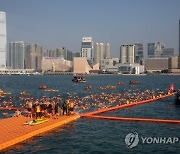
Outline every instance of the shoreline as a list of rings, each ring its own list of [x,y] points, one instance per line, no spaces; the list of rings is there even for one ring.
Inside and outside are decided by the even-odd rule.
[[[91,73],[93,74],[82,74],[85,76],[172,76],[170,75],[175,76],[173,75],[177,76],[179,75],[180,77],[180,73],[170,73],[162,74],[164,73],[158,74],[97,74],[93,73],[95,74]],[[49,73],[45,74],[47,73],[43,74],[44,73],[36,74],[0,74],[0,76],[12,76],[10,75],[15,76],[40,76],[49,75],[47,76],[56,75],[61,75],[59,76],[64,75],[71,75],[72,77],[73,73],[71,72],[69,72],[65,73],[67,72],[64,72],[60,73]]]

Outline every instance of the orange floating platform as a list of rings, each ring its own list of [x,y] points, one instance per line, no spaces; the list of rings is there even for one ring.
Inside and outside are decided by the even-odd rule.
[[[104,116],[88,115],[90,116],[86,116],[86,117],[100,119],[114,120],[119,121],[128,121],[143,122],[150,122],[165,123],[173,123],[180,124],[180,120],[176,120],[158,119],[144,118],[132,118],[118,117]]]
[[[12,107],[0,107],[0,110],[3,110],[1,111],[5,110],[9,110],[10,112],[10,110],[14,111],[19,110],[20,111],[24,110],[24,108],[20,108]]]
[[[151,102],[165,98],[169,97],[175,94],[176,92],[172,93],[169,94],[165,95],[164,95],[160,97],[152,98],[153,99],[143,100],[138,102],[134,102],[129,104],[119,105],[121,106],[116,106],[108,108],[102,109],[95,111],[90,112],[85,114],[81,114],[81,117],[86,117],[90,118],[103,119],[111,120],[122,121],[128,121],[145,122],[149,122],[166,123],[173,123],[180,124],[180,120],[176,120],[162,119],[158,119],[142,118],[132,118],[118,117],[106,116],[102,116],[96,115],[94,114],[98,114],[110,111],[132,106],[143,104]]]
[[[4,150],[4,149],[21,142],[26,140],[32,137],[37,135],[48,131],[63,125],[73,121],[81,117],[79,116],[81,115],[74,115],[70,116],[63,116],[58,118],[60,119],[48,119],[48,122],[47,122],[37,125],[32,126],[23,124],[27,121],[33,120],[31,119],[23,116],[17,117],[9,118],[1,120],[0,121],[0,135],[1,133],[0,142],[0,150]]]
[[[153,99],[143,100],[138,102],[128,103],[130,104],[125,104],[117,106],[115,106],[111,107],[98,110],[83,114],[81,114],[81,117],[86,117],[86,116],[98,114],[106,112],[115,110],[119,109],[133,106],[143,104],[152,102],[158,100],[169,97],[175,94],[176,92],[174,93],[169,93],[171,94],[162,95],[161,97],[151,98]]]
[[[23,116],[10,118],[0,120],[0,132],[1,136],[0,141],[0,151],[1,151],[11,146],[26,140],[30,138],[39,134],[44,133],[48,131],[73,121],[81,117],[88,117],[106,119],[114,120],[129,121],[140,121],[159,122],[180,123],[180,121],[178,120],[173,120],[175,121],[170,120],[156,119],[130,118],[112,117],[96,116],[93,114],[97,114],[110,111],[119,109],[129,107],[146,103],[169,97],[175,94],[176,93],[172,93],[160,97],[152,98],[154,99],[144,100],[139,102],[135,102],[118,106],[116,106],[99,110],[79,115],[65,116],[63,116],[58,119],[48,119],[48,122],[43,123],[39,125],[30,126],[28,125],[23,125],[26,121],[30,121],[32,119]]]

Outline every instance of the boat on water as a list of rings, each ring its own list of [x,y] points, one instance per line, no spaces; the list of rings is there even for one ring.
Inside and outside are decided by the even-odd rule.
[[[5,92],[4,90],[3,95],[11,95],[11,93],[9,92]]]
[[[58,92],[60,90],[52,89],[46,89],[43,91],[50,92]]]
[[[180,105],[180,91],[176,93],[175,98],[175,103],[178,105]]]
[[[117,85],[125,85],[125,83],[123,82],[117,82]]]
[[[37,88],[41,89],[45,89],[48,88],[44,85],[41,85]]]
[[[74,82],[81,83],[85,83],[86,82],[85,77],[81,76],[73,76],[75,77],[71,80]]]
[[[117,87],[112,85],[108,85],[107,84],[106,89],[115,89]]]
[[[137,85],[141,83],[138,81],[131,81],[130,80],[129,85]]]
[[[25,91],[21,92],[20,94],[25,96],[30,95],[29,92]]]
[[[86,85],[85,90],[92,90],[92,86],[87,86]]]

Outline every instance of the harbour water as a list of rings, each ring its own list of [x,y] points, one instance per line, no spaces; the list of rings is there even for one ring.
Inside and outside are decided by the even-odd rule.
[[[138,132],[139,138],[144,137],[157,137],[175,137],[180,139],[180,125],[178,124],[147,123],[133,122],[124,122],[94,119],[80,119],[55,130],[38,136],[18,145],[16,145],[3,152],[8,153],[64,153],[109,153],[163,153],[180,153],[180,141],[176,143],[142,143],[141,139],[138,145],[132,148],[128,148],[125,143],[125,138],[128,133]],[[81,97],[85,97],[91,94],[104,92],[111,93],[121,92],[128,89],[130,91],[136,89],[142,90],[167,91],[168,86],[172,83],[174,83],[176,89],[180,89],[180,76],[177,75],[173,76],[168,75],[146,76],[105,75],[95,76],[86,76],[87,83],[76,84],[72,83],[72,76],[68,75],[63,75],[59,76],[54,75],[50,76],[46,75],[41,76],[0,76],[0,88],[11,93],[17,106],[21,103],[18,99],[19,94],[23,91],[28,91],[32,97],[37,98],[45,96],[51,97],[59,94],[65,99],[69,93],[74,93]],[[172,97],[147,104],[146,104],[110,112],[103,114],[105,115],[109,115],[125,117],[142,117],[151,118],[174,119],[180,119],[180,107],[174,104],[174,98]],[[49,88],[53,88],[59,90],[57,93],[48,93],[38,89],[40,84],[44,84]],[[120,81],[125,82],[125,85],[119,85],[114,89],[110,89],[103,91],[98,90],[100,86],[115,85]],[[134,86],[129,86],[129,80],[136,81],[140,81],[141,84]],[[85,91],[85,87],[90,85],[92,86],[93,90],[89,91]],[[0,112],[0,117],[3,118],[1,110]],[[3,99],[1,101],[2,104]]]

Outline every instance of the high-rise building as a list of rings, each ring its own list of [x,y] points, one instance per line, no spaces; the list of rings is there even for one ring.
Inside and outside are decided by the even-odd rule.
[[[57,48],[56,51],[56,57],[60,57],[66,59],[67,55],[67,51],[65,47],[61,47],[63,48]]]
[[[73,61],[73,58],[76,57],[80,57],[80,53],[78,52],[76,52],[76,53],[69,50],[67,50],[67,52],[65,60],[72,61]]]
[[[143,44],[141,43],[136,43],[134,44],[135,46],[135,63],[143,64],[143,56],[144,58],[143,53]]]
[[[180,19],[179,21],[179,56],[180,54]]]
[[[135,61],[135,56],[134,58],[135,53],[134,55],[135,47],[135,45],[121,45],[120,48],[120,63],[125,64],[123,63],[128,63],[133,64]]]
[[[82,38],[81,51],[81,57],[87,57],[87,59],[89,63],[89,64],[93,64],[93,44],[92,37],[84,37]]]
[[[11,42],[9,46],[9,56],[8,56],[10,64],[10,68],[15,69],[25,69],[25,43],[23,41],[19,41],[17,42]]]
[[[25,55],[25,68],[28,69],[32,69],[41,70],[41,63],[43,51],[43,47],[37,44],[29,44],[26,46]]]
[[[151,57],[158,57],[162,55],[163,55],[163,50],[165,47],[164,43],[158,42],[156,43],[148,43],[148,56]]]
[[[154,56],[155,50],[155,43],[148,43],[148,56]]]
[[[158,42],[155,44],[155,50],[154,55],[157,56],[163,55],[163,50],[165,47],[164,43]]]
[[[0,12],[0,68],[5,68],[6,66],[6,53],[7,41],[6,26],[6,16],[5,12]]]
[[[163,51],[163,56],[166,57],[170,57],[174,55],[174,48],[164,48]]]
[[[74,52],[73,54],[73,58],[76,57],[80,57],[80,52]]]
[[[109,59],[110,57],[110,45],[108,42],[107,44],[101,43],[96,43],[94,47],[94,64],[95,64],[99,63],[101,66],[101,60],[104,59]]]
[[[100,65],[101,57],[101,47],[99,43],[95,43],[94,48],[94,64],[95,64],[99,63]]]
[[[174,48],[165,48],[165,44],[160,42],[156,42],[158,43],[148,43],[148,57],[151,58],[166,58],[174,55]]]
[[[68,50],[67,49],[66,60],[73,61],[73,52]]]
[[[68,50],[64,47],[60,48],[55,49],[57,50],[46,50],[46,54],[45,52],[44,57],[52,57],[53,58],[54,57],[70,61],[73,61],[73,57],[80,57],[80,53],[75,53],[69,50]]]
[[[111,58],[110,49],[110,44],[108,42],[105,46],[105,57],[106,59]]]

